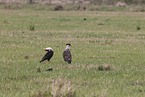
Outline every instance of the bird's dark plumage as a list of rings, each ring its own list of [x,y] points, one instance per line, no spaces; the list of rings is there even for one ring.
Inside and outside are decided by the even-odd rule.
[[[70,50],[65,50],[63,53],[63,55],[64,61],[69,62],[67,63],[71,64],[71,61],[72,59]]]
[[[70,64],[71,64],[72,58],[71,53],[69,49],[70,49],[71,44],[66,44],[66,47],[63,53],[63,55],[64,61],[69,63]]]
[[[52,57],[54,52],[51,50],[47,52],[44,56],[40,62],[40,63],[46,60],[50,61],[51,57]]]

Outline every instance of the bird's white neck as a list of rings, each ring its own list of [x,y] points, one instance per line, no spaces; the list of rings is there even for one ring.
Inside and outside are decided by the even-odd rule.
[[[68,44],[65,49],[66,51],[66,49],[70,49],[70,46]]]

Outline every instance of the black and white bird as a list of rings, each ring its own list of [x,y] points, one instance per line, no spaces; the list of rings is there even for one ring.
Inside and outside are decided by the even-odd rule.
[[[63,57],[65,62],[68,62],[68,64],[71,64],[72,58],[71,54],[70,49],[71,44],[69,43],[65,45],[67,46],[66,47],[63,53]]]
[[[52,57],[54,53],[53,49],[50,47],[44,48],[45,51],[48,51],[44,56],[40,62],[40,63],[46,60],[50,61],[50,60]]]

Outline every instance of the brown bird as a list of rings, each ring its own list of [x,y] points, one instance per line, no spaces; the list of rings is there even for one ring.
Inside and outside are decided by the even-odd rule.
[[[68,64],[71,64],[72,58],[71,54],[70,49],[71,44],[69,43],[65,45],[67,46],[66,47],[63,53],[63,57],[65,62],[68,62]]]
[[[46,60],[50,61],[50,60],[52,57],[54,52],[52,48],[50,47],[44,48],[45,51],[48,51],[44,56],[40,62],[40,63]]]

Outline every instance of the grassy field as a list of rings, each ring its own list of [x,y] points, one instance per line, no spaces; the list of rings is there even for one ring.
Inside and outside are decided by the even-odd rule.
[[[78,97],[145,97],[145,13],[139,12],[115,12],[77,11],[39,11],[26,9],[18,10],[11,10],[1,9],[0,12],[0,97],[45,97],[52,96],[57,97],[70,95]],[[65,43],[71,43],[72,45],[71,49],[72,55],[72,64],[71,66],[64,62],[63,59],[62,54],[65,48]],[[42,49],[49,46],[53,48],[54,52],[54,55],[50,62],[45,61],[40,64],[39,62],[43,56],[46,52]],[[107,71],[102,71],[98,70],[98,67],[103,65],[109,65],[112,69]],[[45,70],[51,66],[55,71],[47,71]],[[29,27],[33,27],[35,29],[32,32]],[[36,72],[39,67],[42,72]],[[137,26],[141,28],[137,30]]]

